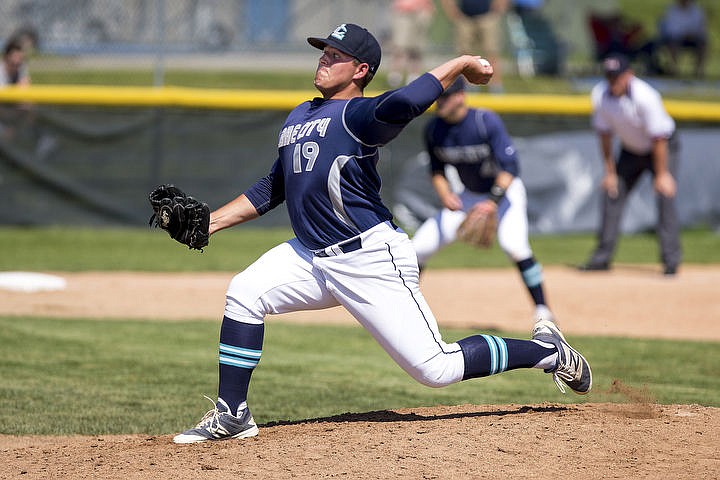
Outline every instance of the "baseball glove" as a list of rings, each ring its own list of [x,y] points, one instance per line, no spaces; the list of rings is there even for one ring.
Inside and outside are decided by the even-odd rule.
[[[153,210],[149,224],[167,231],[170,237],[192,249],[202,250],[209,243],[209,233],[210,211],[207,204],[199,201],[192,197],[187,195],[177,187],[168,184],[158,186],[149,195],[149,200]]]
[[[490,248],[493,244],[495,239],[498,223],[496,210],[483,208],[479,204],[469,210],[465,219],[458,228],[457,233],[457,238],[461,241],[480,248]]]

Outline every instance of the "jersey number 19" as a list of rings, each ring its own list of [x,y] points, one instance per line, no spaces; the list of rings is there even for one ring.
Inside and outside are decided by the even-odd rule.
[[[319,145],[315,142],[308,142],[301,144],[296,144],[293,153],[293,173],[302,173],[302,159],[304,158],[307,162],[305,167],[305,171],[310,172],[313,168],[316,160],[319,154]]]

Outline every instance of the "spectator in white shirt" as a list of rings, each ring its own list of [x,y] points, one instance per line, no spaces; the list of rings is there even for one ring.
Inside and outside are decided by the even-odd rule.
[[[615,55],[604,59],[603,66],[606,79],[594,87],[591,94],[593,107],[592,124],[598,134],[605,171],[601,186],[603,190],[602,221],[598,234],[598,244],[589,261],[578,268],[586,271],[609,270],[616,247],[622,214],[628,196],[644,172],[649,171],[653,176],[653,185],[657,195],[658,219],[657,232],[665,275],[675,275],[681,260],[681,248],[679,234],[679,223],[675,204],[676,188],[675,177],[678,163],[674,121],[665,110],[660,94],[647,83],[634,75],[626,57]],[[613,136],[619,137],[620,151],[616,158],[613,153]]]

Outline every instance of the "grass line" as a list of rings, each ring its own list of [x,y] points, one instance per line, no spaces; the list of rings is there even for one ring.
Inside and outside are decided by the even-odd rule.
[[[267,325],[263,357],[252,381],[249,402],[258,423],[318,418],[349,412],[360,412],[431,405],[532,403],[623,402],[634,400],[628,390],[641,392],[658,403],[694,403],[720,407],[720,376],[706,374],[719,368],[720,350],[717,343],[587,337],[574,337],[570,339],[591,361],[595,377],[594,393],[586,397],[559,394],[548,375],[532,370],[512,371],[496,377],[468,381],[441,389],[432,389],[419,385],[398,368],[362,328],[351,326],[308,326],[274,323]],[[4,350],[0,363],[3,379],[0,385],[0,434],[106,434],[129,433],[168,434],[193,425],[210,405],[201,395],[216,395],[218,324],[202,322],[120,321],[0,317],[0,342]],[[464,330],[443,330],[446,341],[454,341],[475,332]],[[625,387],[620,391],[612,386],[619,379]]]
[[[116,271],[240,271],[270,248],[292,237],[292,231],[287,228],[256,228],[249,226],[241,226],[215,235],[203,254],[192,251],[170,239],[164,232],[156,229],[131,228],[123,229],[61,228],[0,228],[0,259],[0,270],[65,271],[107,270]],[[531,243],[537,259],[545,265],[579,264],[587,259],[594,245],[594,236],[590,234],[532,236]],[[456,242],[443,250],[428,263],[428,268],[507,268],[510,264],[497,245],[488,251],[481,251]],[[694,229],[681,232],[685,263],[709,264],[720,263],[720,235],[708,229]],[[659,256],[656,235],[648,233],[622,236],[615,260],[622,263],[658,263]]]

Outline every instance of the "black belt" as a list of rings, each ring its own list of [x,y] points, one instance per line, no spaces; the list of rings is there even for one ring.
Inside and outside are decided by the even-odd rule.
[[[329,254],[327,251],[334,248],[338,250],[342,253],[349,253],[358,250],[362,247],[362,243],[360,238],[356,238],[343,242],[337,244],[314,252],[314,255],[318,257],[325,257],[334,256],[333,252]]]

